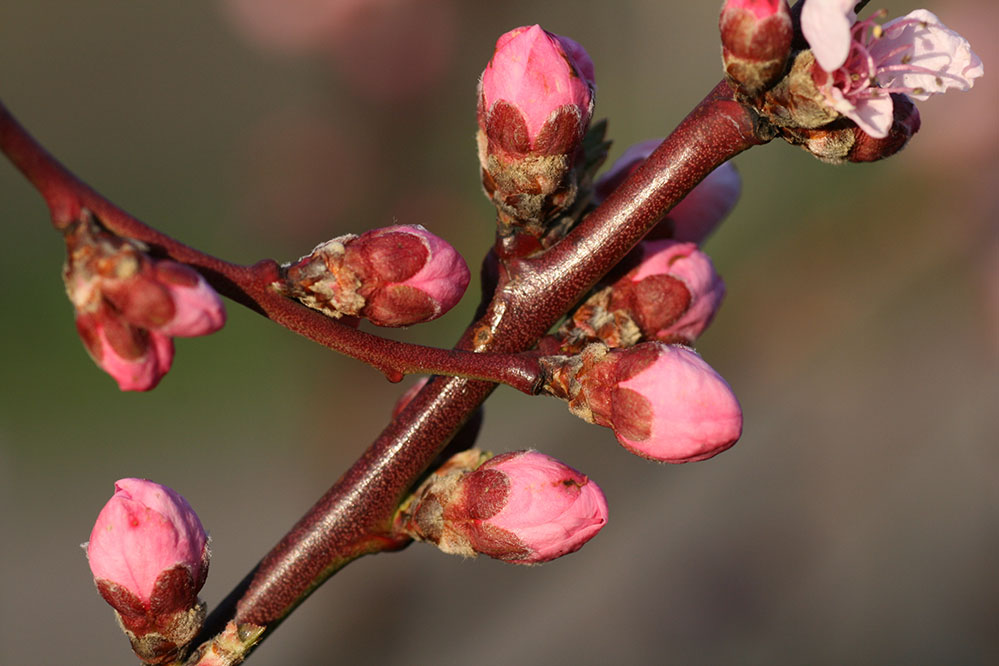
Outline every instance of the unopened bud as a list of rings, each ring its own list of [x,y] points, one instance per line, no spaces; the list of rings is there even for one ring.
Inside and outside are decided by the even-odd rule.
[[[893,94],[893,123],[886,136],[881,138],[872,137],[858,126],[851,123],[837,123],[829,127],[795,129],[787,128],[783,131],[784,138],[790,143],[800,146],[822,161],[834,164],[849,162],[871,162],[890,157],[902,149],[920,128],[920,116],[917,108],[905,94]]]
[[[690,343],[697,339],[712,321],[725,294],[725,284],[715,271],[711,259],[694,244],[665,240],[641,242],[636,250],[639,255],[638,265],[612,286],[611,310],[627,309],[642,331],[644,339]],[[675,282],[682,283],[687,298],[676,287]]]
[[[657,340],[665,342],[691,343],[698,338],[712,321],[725,294],[724,283],[715,271],[710,258],[692,243],[681,243],[669,240],[642,241],[622,263],[633,267],[613,284],[598,291],[577,308],[557,332],[556,337],[562,341],[558,353],[579,354],[589,343],[600,342],[612,348],[632,346],[642,341]],[[552,350],[550,341],[541,346],[546,350]]]
[[[171,367],[174,350],[171,338],[197,336],[213,333],[224,325],[226,316],[220,297],[196,271],[177,262],[150,258],[139,243],[112,234],[99,226],[86,212],[84,217],[66,230],[67,256],[63,276],[67,292],[76,312],[77,329],[88,351],[97,364],[117,381],[122,391],[143,391],[153,389]]]
[[[535,564],[549,561],[577,550],[600,530],[607,521],[607,506],[602,491],[584,475],[555,459],[535,451],[517,451],[490,458],[488,454],[472,450],[456,455],[421,487],[397,517],[396,527],[416,539],[432,542],[445,552],[471,557],[482,554],[515,564]]]
[[[719,27],[721,32],[722,52],[726,73],[747,95],[755,95],[771,86],[783,75],[791,49],[793,29],[790,11],[786,0],[726,0],[721,11]]]
[[[181,648],[194,638],[205,619],[205,606],[196,597],[207,576],[209,556],[208,539],[197,515],[184,498],[170,488],[143,479],[122,479],[115,483],[115,493],[100,512],[86,547],[90,567],[100,594],[115,610],[121,625],[138,656],[147,663],[162,663],[172,660]]]
[[[478,109],[478,145],[483,185],[487,195],[513,223],[536,227],[573,203],[577,192],[576,162],[593,110],[593,63],[582,47],[568,38],[551,34],[536,25],[514,29],[500,37],[494,54],[480,79]]]
[[[286,276],[281,287],[286,294],[315,309],[337,318],[345,315],[365,317],[378,326],[396,327],[425,322],[441,316],[457,304],[468,285],[470,273],[464,260],[454,248],[419,225],[399,225],[369,231],[359,236],[344,236],[319,245],[312,253],[285,269]]]
[[[633,453],[656,461],[680,463],[707,459],[731,447],[741,435],[742,415],[738,402],[728,384],[689,347],[650,342],[623,350],[608,350],[601,345],[592,345],[578,357],[549,357],[544,360],[551,378],[545,388],[554,395],[568,400],[571,411],[589,422],[612,428],[619,442]]]
[[[700,244],[711,234],[733,209],[741,193],[741,180],[738,172],[732,162],[725,162],[707,176],[690,191],[646,237],[650,239],[665,238]],[[631,145],[598,180],[594,187],[594,203],[599,204],[615,189],[643,162],[649,157],[663,140],[652,139]]]
[[[882,138],[873,138],[858,127],[853,128],[855,137],[855,141],[846,157],[849,162],[870,162],[890,157],[905,147],[914,134],[920,129],[921,121],[918,109],[906,94],[893,93],[893,122],[887,136]]]
[[[78,313],[75,320],[77,331],[88,353],[97,365],[115,379],[121,391],[147,391],[153,389],[171,368],[175,348],[170,337],[157,332],[134,327],[104,309],[94,313]]]

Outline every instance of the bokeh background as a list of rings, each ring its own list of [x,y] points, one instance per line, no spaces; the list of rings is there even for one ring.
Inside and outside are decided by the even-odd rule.
[[[609,431],[575,420],[559,402],[500,389],[488,403],[480,445],[498,452],[531,445],[588,473],[606,491],[611,507],[610,525],[579,553],[538,569],[450,558],[424,545],[355,562],[319,590],[254,655],[258,666],[292,664],[999,663],[999,234],[999,89],[995,71],[999,14],[992,0],[937,0],[928,7],[968,38],[985,62],[986,75],[969,94],[953,94],[921,104],[923,129],[903,155],[880,164],[833,168],[783,143],[756,149],[736,159],[744,180],[744,200],[707,247],[728,284],[728,301],[698,349],[734,386],[746,413],[745,435],[735,448],[708,462],[674,467],[651,464],[625,453]],[[230,260],[294,259],[325,238],[393,223],[421,223],[452,242],[475,267],[491,239],[491,214],[479,191],[473,143],[475,82],[499,33],[533,22],[581,41],[597,63],[597,117],[609,117],[614,159],[632,142],[666,133],[718,79],[717,2],[581,1],[474,3],[455,0],[225,0],[173,3],[121,0],[35,0],[0,4],[0,97],[52,151],[108,197],[164,231]],[[80,545],[117,477],[142,475],[170,485],[188,497],[213,535],[213,567],[202,596],[212,605],[226,593],[380,431],[400,390],[368,368],[325,351],[234,305],[227,328],[210,338],[179,341],[174,370],[151,394],[123,394],[93,365],[76,337],[60,280],[63,249],[39,197],[7,162],[0,160],[0,217],[4,234],[0,284],[0,664],[131,663],[126,643],[93,587]],[[475,309],[477,281],[457,310],[438,322],[398,333],[405,340],[450,346]],[[897,0],[881,1],[893,17],[915,8]]]

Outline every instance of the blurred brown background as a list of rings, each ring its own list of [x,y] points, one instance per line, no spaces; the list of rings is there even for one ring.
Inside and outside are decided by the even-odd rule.
[[[609,497],[612,522],[577,555],[534,569],[447,557],[424,545],[356,562],[325,585],[268,640],[250,662],[259,666],[296,664],[999,663],[999,419],[999,169],[996,6],[989,0],[939,0],[928,7],[973,42],[987,73],[973,91],[921,104],[924,128],[904,154],[885,163],[833,169],[782,143],[757,149],[736,159],[744,180],[744,200],[707,247],[728,285],[729,299],[698,349],[734,386],[746,413],[745,435],[736,448],[709,462],[673,467],[650,464],[624,453],[609,431],[579,422],[560,403],[500,389],[488,405],[481,445],[498,452],[531,445],[592,475]],[[58,157],[114,201],[170,234],[231,260],[294,259],[332,235],[393,223],[421,223],[452,242],[476,268],[491,236],[491,211],[479,192],[473,143],[475,82],[499,34],[534,21],[583,43],[597,64],[597,117],[610,117],[614,158],[632,142],[666,133],[718,78],[717,2],[585,1],[474,3],[455,0],[235,0],[186,3],[37,0],[0,6],[0,97]],[[123,394],[90,362],[75,334],[59,276],[63,250],[39,197],[5,161],[0,161],[0,215],[4,232],[0,342],[0,664],[130,663],[126,642],[91,584],[81,544],[118,477],[145,476],[175,487],[191,501],[214,537],[212,571],[202,596],[212,605],[225,594],[377,434],[400,390],[366,367],[335,356],[233,305],[228,327],[210,338],[179,341],[174,370],[152,394]],[[440,321],[399,334],[408,340],[449,346],[473,313],[478,288],[475,282],[457,311]],[[898,16],[915,7],[893,0],[872,3]]]

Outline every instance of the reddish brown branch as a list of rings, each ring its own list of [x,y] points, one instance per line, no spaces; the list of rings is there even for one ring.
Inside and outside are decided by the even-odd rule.
[[[734,102],[726,83],[714,89],[639,170],[635,171],[607,201],[589,216],[568,237],[539,258],[507,266],[514,277],[501,283],[484,316],[468,329],[456,348],[482,351],[517,352],[531,349],[545,332],[640,240],[673,206],[716,166],[746,149],[770,139],[749,110]],[[437,379],[424,388],[381,434],[360,460],[322,497],[262,561],[251,575],[212,615],[207,629],[219,629],[235,610],[235,621],[266,625],[270,631],[317,586],[341,566],[362,554],[403,546],[391,537],[390,522],[400,500],[495,385],[457,378]]]
[[[506,384],[528,394],[536,392],[540,376],[536,360],[532,355],[482,355],[456,350],[439,349],[389,340],[343,325],[280,295],[270,286],[278,277],[278,265],[272,260],[265,260],[249,267],[227,262],[192,248],[148,226],[115,205],[80,180],[52,156],[26,131],[0,101],[0,148],[43,196],[50,209],[54,226],[61,230],[88,210],[109,230],[121,236],[140,241],[150,247],[152,252],[198,268],[220,293],[285,327],[330,349],[362,361],[381,371],[392,381],[400,381],[405,374],[440,374],[483,379]]]

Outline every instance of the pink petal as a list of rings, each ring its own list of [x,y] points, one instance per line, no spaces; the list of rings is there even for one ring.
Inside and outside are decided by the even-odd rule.
[[[503,508],[485,521],[491,526],[512,533],[533,552],[527,557],[513,560],[518,563],[536,563],[548,561],[577,550],[600,530],[607,521],[607,505],[602,490],[584,475],[555,459],[535,451],[521,451],[500,455],[486,462],[479,470],[494,470],[502,472],[506,477],[509,489]]]
[[[974,80],[984,74],[982,60],[972,51],[969,43],[961,35],[942,24],[936,16],[927,10],[921,9],[912,12],[904,17],[885,23],[883,36],[871,45],[870,52],[879,66],[878,81],[882,87],[901,87],[911,89],[906,91],[909,96],[919,100],[926,100],[930,95],[946,92],[949,88],[967,92],[974,84]],[[897,72],[880,70],[886,65],[903,65],[905,69]],[[911,71],[911,68],[925,69],[929,72]]]
[[[200,571],[205,561],[207,537],[199,519],[186,500],[170,488],[142,479],[122,479],[115,483],[115,493],[99,514],[87,545],[89,564],[95,578],[109,581],[126,588],[144,602],[148,603],[157,579],[162,572],[179,564],[190,567],[194,580],[201,580]]]
[[[851,28],[856,19],[856,15],[853,10],[857,0],[806,0],[801,12],[801,29],[819,65],[828,72],[833,72],[844,65],[848,57],[852,41]]]
[[[648,436],[641,439],[622,435],[615,426],[616,435],[621,444],[638,455],[663,462],[678,463],[697,461],[709,458],[731,447],[740,437],[742,429],[742,412],[736,397],[724,379],[692,350],[683,346],[657,344],[658,356],[649,367],[618,385],[618,391],[641,396],[646,402],[635,402],[636,406],[646,405],[649,410]],[[615,413],[615,419],[632,415]],[[640,408],[637,413],[645,414],[645,408]],[[615,401],[624,399],[616,394]]]
[[[860,129],[873,138],[883,138],[887,136],[893,124],[893,101],[887,93],[874,97],[856,99],[856,105],[844,98],[840,90],[836,88],[830,88],[827,94],[831,95],[831,102],[833,107],[842,114],[855,122]]]

